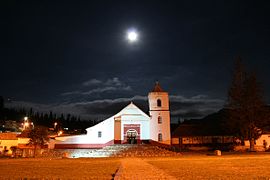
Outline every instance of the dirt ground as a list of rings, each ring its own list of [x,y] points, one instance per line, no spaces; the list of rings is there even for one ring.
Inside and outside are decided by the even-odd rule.
[[[69,159],[0,159],[0,179],[257,179],[270,180],[270,154],[240,154],[216,156],[202,155],[196,154],[198,155],[184,155],[180,157],[166,157],[144,158],[98,158],[94,159],[89,158]]]

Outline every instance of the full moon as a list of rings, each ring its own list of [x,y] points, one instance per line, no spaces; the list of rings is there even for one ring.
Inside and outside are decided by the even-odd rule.
[[[132,43],[138,41],[138,32],[135,30],[129,30],[127,33],[127,38],[130,43]]]

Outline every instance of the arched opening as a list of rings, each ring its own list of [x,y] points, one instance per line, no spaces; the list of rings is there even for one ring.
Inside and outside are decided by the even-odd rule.
[[[162,141],[162,133],[159,133],[158,136],[158,141]]]
[[[162,117],[160,116],[158,116],[158,124],[162,124]]]
[[[136,138],[138,134],[136,130],[134,129],[130,129],[126,132],[127,138],[127,142],[130,144],[137,144],[137,139]]]
[[[160,99],[158,99],[157,102],[157,106],[160,107],[161,107],[162,104]]]

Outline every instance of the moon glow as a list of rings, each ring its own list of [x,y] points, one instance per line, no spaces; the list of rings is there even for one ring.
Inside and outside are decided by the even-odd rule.
[[[134,43],[134,42],[138,41],[138,32],[135,30],[129,30],[127,33],[127,39],[130,43]]]

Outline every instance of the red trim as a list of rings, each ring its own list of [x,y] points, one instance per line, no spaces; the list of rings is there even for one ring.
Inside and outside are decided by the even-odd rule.
[[[112,140],[104,144],[55,144],[54,150],[55,149],[100,149],[106,146],[112,145],[114,144],[114,140]]]

